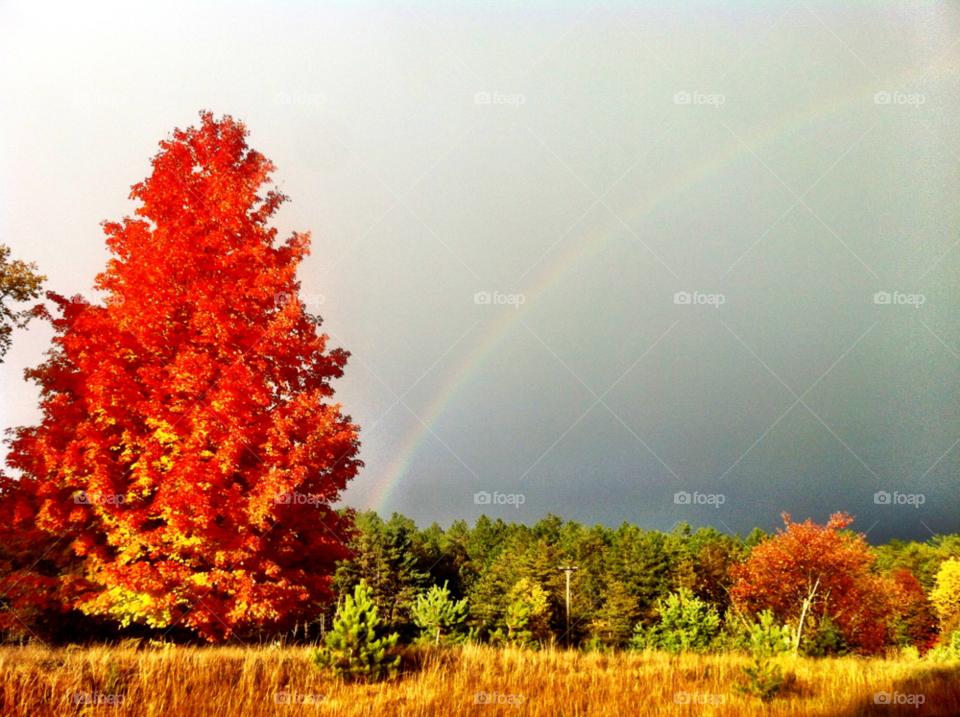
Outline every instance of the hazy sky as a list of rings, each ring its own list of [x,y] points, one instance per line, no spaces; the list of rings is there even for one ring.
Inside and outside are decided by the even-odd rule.
[[[679,519],[735,533],[781,525],[779,512],[822,521],[834,510],[848,510],[872,542],[960,531],[960,203],[960,13],[955,2],[698,2],[680,3],[206,3],[175,5],[16,2],[0,4],[0,239],[49,277],[48,287],[67,295],[88,291],[109,257],[99,223],[133,213],[128,188],[147,176],[159,141],[175,128],[196,124],[201,108],[245,121],[251,146],[276,162],[276,181],[291,198],[276,222],[282,236],[310,229],[315,245],[299,276],[333,343],[353,352],[345,377],[335,386],[346,411],[362,426],[364,469],[345,495],[348,505],[403,512],[424,525],[486,514],[530,523],[550,512],[577,520],[669,530]],[[23,369],[40,363],[52,332],[36,323],[20,333],[0,370],[3,428],[37,421],[37,390],[22,380]],[[478,504],[477,492],[522,496],[522,503]]]

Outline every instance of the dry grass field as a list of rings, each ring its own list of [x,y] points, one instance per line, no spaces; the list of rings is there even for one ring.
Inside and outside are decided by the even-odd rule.
[[[305,648],[175,647],[165,649],[125,647],[62,648],[51,651],[39,646],[0,647],[0,708],[5,716],[97,715],[175,717],[252,717],[301,714],[394,716],[519,715],[549,717],[560,715],[735,715],[740,716],[929,715],[960,716],[960,664],[934,665],[921,661],[847,658],[831,659],[779,658],[789,682],[782,695],[767,705],[754,698],[738,696],[733,689],[747,658],[729,655],[604,654],[563,651],[526,652],[475,646],[439,651],[422,649],[406,652],[400,677],[375,685],[347,684],[323,676],[307,661]],[[923,705],[874,704],[874,693],[883,691],[901,696],[923,694]],[[687,693],[696,704],[678,704],[676,694]],[[82,704],[88,698],[105,704]]]

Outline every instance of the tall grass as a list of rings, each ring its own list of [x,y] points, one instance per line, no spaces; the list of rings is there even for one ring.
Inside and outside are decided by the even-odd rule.
[[[67,715],[250,717],[303,714],[394,716],[521,715],[551,717],[558,715],[741,715],[745,716],[928,715],[960,716],[960,664],[934,666],[917,660],[839,658],[835,659],[779,658],[789,682],[781,695],[769,704],[735,694],[734,687],[748,658],[735,655],[668,655],[660,653],[585,653],[563,650],[534,652],[474,646],[444,650],[416,649],[405,653],[401,675],[379,685],[345,684],[321,674],[307,661],[305,648],[184,647],[137,649],[132,647],[46,648],[30,646],[0,648],[0,709],[5,716],[39,717]],[[874,692],[925,695],[922,707],[874,704]],[[75,693],[123,694],[122,706],[74,704]],[[278,694],[321,695],[313,703],[283,704]],[[522,705],[478,703],[477,693],[489,693],[491,703],[502,695]],[[685,692],[707,702],[700,704],[678,704],[674,695]]]

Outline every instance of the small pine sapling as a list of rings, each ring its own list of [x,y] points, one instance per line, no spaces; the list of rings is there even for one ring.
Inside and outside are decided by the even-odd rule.
[[[437,645],[443,644],[457,644],[465,640],[467,636],[457,632],[456,628],[464,621],[467,615],[467,598],[458,602],[451,599],[446,581],[442,588],[435,585],[417,598],[412,610],[414,622],[422,631],[419,642],[426,643],[433,642]]]
[[[776,624],[772,611],[764,610],[759,615],[759,622],[748,625],[749,643],[753,657],[751,664],[740,668],[746,678],[746,684],[734,685],[735,690],[742,694],[755,696],[765,702],[772,700],[779,692],[785,680],[780,666],[771,660],[773,656],[792,649],[792,640],[790,628]]]
[[[381,638],[376,638],[376,629],[380,622],[377,609],[371,597],[372,592],[364,580],[356,587],[353,596],[347,596],[334,621],[333,630],[327,634],[324,647],[314,648],[309,655],[312,662],[322,669],[329,670],[336,676],[349,680],[362,680],[375,681],[385,677],[395,675],[400,661],[400,656],[388,657],[387,652],[395,647],[399,636],[395,633]]]

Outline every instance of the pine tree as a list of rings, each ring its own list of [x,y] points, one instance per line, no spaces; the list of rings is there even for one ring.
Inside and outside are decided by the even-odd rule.
[[[715,608],[693,595],[690,590],[683,588],[676,593],[671,593],[666,600],[658,600],[657,609],[661,621],[645,629],[642,624],[637,624],[631,644],[631,649],[661,649],[675,654],[682,652],[708,652],[720,628],[720,618]]]
[[[508,605],[504,620],[504,625],[507,630],[505,634],[502,627],[491,633],[490,638],[491,644],[504,646],[509,645],[522,648],[534,646],[532,633],[526,629],[534,609],[531,604],[522,600],[516,600]]]
[[[608,585],[601,595],[603,599],[603,605],[595,612],[595,616],[589,625],[595,644],[618,647],[630,639],[633,626],[637,619],[639,610],[637,598],[620,582],[614,581]]]
[[[355,514],[354,532],[348,544],[353,559],[339,564],[334,582],[339,594],[347,594],[363,579],[371,590],[371,596],[387,626],[400,632],[406,640],[412,632],[411,610],[420,587],[429,581],[429,574],[418,567],[419,560],[416,527],[412,520],[395,513],[389,522],[385,522],[373,511]]]
[[[377,609],[371,598],[371,590],[363,580],[355,589],[353,597],[348,595],[335,620],[333,630],[327,634],[325,647],[311,649],[310,658],[316,665],[348,680],[362,679],[375,681],[383,677],[395,675],[401,656],[387,657],[387,651],[395,647],[398,637],[396,633],[377,639],[375,630],[380,623]]]
[[[445,642],[454,643],[461,642],[465,636],[456,634],[455,628],[465,620],[467,613],[467,598],[455,603],[451,598],[446,581],[442,589],[434,584],[428,591],[418,597],[413,609],[414,622],[422,630],[421,641],[427,642],[434,641],[438,646],[441,642],[441,637],[445,638]],[[447,635],[441,634],[445,630],[449,631]]]
[[[740,668],[746,678],[746,684],[734,685],[735,690],[740,693],[753,695],[764,701],[768,701],[774,698],[780,690],[785,680],[780,666],[771,660],[774,655],[789,651],[791,647],[791,636],[789,627],[777,625],[772,611],[764,610],[759,615],[759,622],[748,625],[749,642],[753,656],[752,664]]]
[[[757,697],[766,702],[774,698],[778,693],[783,685],[784,679],[780,666],[772,662],[769,655],[755,653],[751,665],[740,667],[747,680],[746,684],[734,685],[734,689],[741,694],[749,694]]]

